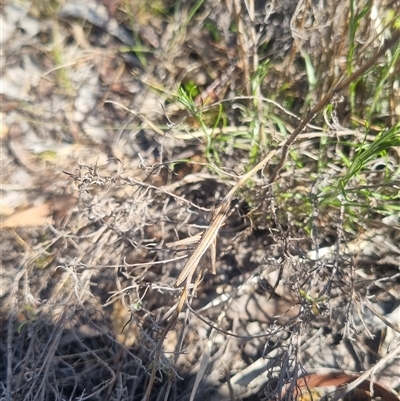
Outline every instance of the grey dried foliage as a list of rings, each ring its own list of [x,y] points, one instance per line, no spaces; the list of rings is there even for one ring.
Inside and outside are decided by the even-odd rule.
[[[376,29],[386,9],[396,9],[396,3],[358,2],[357,13],[369,6],[370,25],[363,19],[354,39],[354,69],[347,71],[346,56],[349,52],[349,4],[325,5],[321,2],[244,2],[237,0],[224,3],[183,1],[175,10],[169,2],[155,2],[162,12],[144,2],[29,2],[4,5],[4,42],[2,160],[4,205],[15,213],[26,208],[25,219],[33,219],[28,207],[46,205],[51,213],[47,227],[14,222],[2,231],[2,260],[0,294],[0,398],[8,401],[93,400],[256,400],[291,399],[299,376],[321,369],[364,371],[390,355],[377,380],[394,390],[400,388],[393,349],[397,349],[400,282],[399,218],[393,213],[383,218],[372,206],[363,216],[349,215],[340,192],[330,208],[326,188],[333,188],[344,162],[340,155],[354,156],[354,149],[340,139],[371,143],[375,136],[350,127],[346,77],[370,61],[383,45]],[[232,137],[215,144],[225,159],[214,167],[204,155],[207,143],[195,117],[170,95],[189,82],[203,89],[195,104],[205,113],[223,103]],[[381,163],[369,161],[362,179],[348,178],[349,197],[354,204],[365,202],[364,188],[387,187],[386,200],[398,196],[400,152],[394,146]],[[258,121],[275,150],[271,154],[260,139],[258,165],[249,158],[251,147],[244,139],[252,121]],[[399,96],[397,92],[385,106],[382,121],[392,122]],[[303,64],[308,56],[321,80],[311,85]],[[357,111],[371,102],[369,86],[355,97]],[[268,57],[269,69],[254,91],[250,83]],[[210,241],[201,248],[211,227],[216,241],[215,276]],[[322,176],[317,174],[320,151],[329,162]],[[324,136],[333,143],[321,150],[317,141]],[[274,123],[266,118],[260,104],[277,117]],[[291,136],[276,129],[276,121],[283,122]],[[331,103],[331,115],[324,107]]]

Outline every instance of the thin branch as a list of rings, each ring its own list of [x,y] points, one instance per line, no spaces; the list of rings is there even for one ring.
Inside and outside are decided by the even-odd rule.
[[[310,110],[307,116],[303,119],[299,125],[292,133],[283,146],[281,159],[275,168],[269,179],[270,184],[274,182],[278,174],[286,161],[289,149],[292,144],[317,114],[321,112],[329,103],[333,97],[346,88],[353,82],[362,76],[366,72],[376,64],[378,59],[385,54],[386,51],[397,44],[400,40],[400,30],[396,30],[392,38],[386,42],[384,46],[377,52],[363,65],[357,70],[335,86],[334,88],[329,91],[327,95]]]

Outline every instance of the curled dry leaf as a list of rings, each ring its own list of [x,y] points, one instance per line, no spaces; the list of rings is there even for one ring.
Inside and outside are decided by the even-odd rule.
[[[360,375],[338,372],[333,372],[331,373],[317,374],[312,374],[308,376],[297,379],[297,385],[295,392],[296,397],[304,397],[304,394],[316,388],[321,388],[335,386],[339,391],[344,386],[352,382],[357,379]],[[390,390],[378,382],[373,382],[374,397],[379,397],[384,401],[399,401],[399,398]],[[367,379],[357,386],[357,392],[350,394],[353,400],[360,400],[361,396],[369,395],[369,391],[371,387],[371,382]],[[370,395],[368,399],[371,399]]]

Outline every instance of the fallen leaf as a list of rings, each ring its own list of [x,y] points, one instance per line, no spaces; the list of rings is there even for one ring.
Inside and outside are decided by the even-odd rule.
[[[51,217],[53,217],[55,224],[59,223],[66,216],[68,211],[75,206],[77,199],[69,194],[64,196],[58,197],[47,201],[41,205],[35,206],[16,212],[4,220],[2,224],[2,228],[33,227],[44,226],[52,223]]]
[[[31,227],[48,225],[49,221],[49,216],[51,215],[51,211],[50,204],[47,202],[41,205],[32,207],[16,213],[5,219],[1,226],[4,228]]]

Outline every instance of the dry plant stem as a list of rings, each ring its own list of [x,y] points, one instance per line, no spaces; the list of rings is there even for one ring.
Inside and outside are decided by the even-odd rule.
[[[386,319],[382,314],[378,312],[372,307],[367,303],[364,303],[365,308],[366,307],[376,316],[386,325],[398,333],[400,333],[400,326],[397,324],[393,324]]]
[[[194,401],[197,390],[203,378],[208,366],[214,343],[215,338],[218,332],[218,331],[213,329],[210,334],[208,338],[207,343],[204,350],[199,369],[197,373],[195,381],[190,397],[189,401]]]
[[[15,302],[11,305],[10,312],[8,317],[7,338],[7,382],[6,397],[6,401],[11,401],[12,378],[12,363],[13,357],[12,342],[13,334],[14,328],[13,330],[13,325],[16,315],[14,310],[15,306]]]
[[[270,184],[274,182],[286,159],[290,146],[297,138],[307,126],[314,117],[326,107],[332,98],[342,90],[348,87],[349,84],[358,78],[375,64],[378,58],[382,56],[385,52],[400,40],[400,31],[396,31],[394,37],[390,40],[365,64],[347,78],[340,83],[325,96],[320,102],[316,104],[284,143],[281,148],[270,151],[267,156],[263,159],[247,173],[242,176],[235,186],[234,185],[216,209],[210,225],[203,235],[199,243],[182,270],[175,284],[176,287],[185,282],[184,288],[180,297],[175,317],[171,319],[160,338],[156,351],[151,377],[146,392],[144,399],[149,400],[154,381],[161,352],[161,346],[168,333],[172,328],[188,296],[188,289],[193,276],[201,258],[215,240],[220,229],[227,217],[232,199],[238,189],[250,178],[257,172],[263,168],[274,156],[282,152],[282,155],[278,163],[269,180]]]
[[[186,304],[190,311],[200,320],[212,329],[218,332],[227,336],[236,338],[248,341],[260,338],[265,338],[270,337],[278,333],[280,329],[276,329],[275,331],[271,331],[263,334],[247,336],[238,335],[232,332],[229,332],[218,327],[211,322],[207,320],[203,317],[191,307],[189,302],[186,303]],[[287,325],[286,328],[290,327],[291,326]],[[295,323],[295,321],[292,322]]]
[[[315,116],[326,107],[335,95],[349,86],[354,81],[360,77],[373,66],[374,66],[379,58],[384,55],[386,51],[395,45],[400,41],[400,30],[395,30],[392,38],[386,42],[382,48],[371,57],[370,60],[328,92],[328,94],[309,111],[307,116],[303,119],[299,125],[292,133],[283,146],[282,151],[282,155],[280,160],[270,177],[269,182],[273,183],[285,163],[289,150],[289,148],[296,139],[298,135],[302,132]]]
[[[237,183],[228,193],[224,198],[221,203],[215,211],[213,218],[209,227],[205,232],[195,250],[185,265],[177,280],[175,285],[178,286],[186,281],[185,286],[188,286],[201,258],[215,239],[221,226],[222,226],[226,218],[230,208],[230,204],[236,191],[250,178],[258,171],[264,167],[270,160],[274,156],[280,152],[280,149],[270,151],[266,157],[247,173],[241,177],[241,178]]]
[[[149,188],[155,190],[155,191],[160,193],[164,193],[169,196],[176,200],[177,203],[185,203],[192,207],[205,211],[209,211],[209,209],[203,208],[189,201],[184,198],[177,195],[171,192],[168,188],[168,186],[164,186],[158,187],[133,178],[129,177],[124,180],[127,182],[144,187],[145,188]]]
[[[331,99],[342,90],[348,87],[349,84],[359,77],[374,65],[379,57],[383,55],[386,51],[397,43],[400,39],[400,31],[396,31],[394,37],[390,40],[365,64],[347,78],[340,83],[333,89],[317,104],[312,109],[290,136],[283,144],[282,148],[271,151],[266,157],[247,173],[243,175],[236,185],[232,188],[215,211],[212,221],[209,227],[205,232],[197,247],[185,265],[177,280],[175,285],[178,286],[186,280],[186,286],[190,284],[193,275],[201,258],[215,239],[221,226],[223,225],[230,207],[230,202],[238,189],[250,178],[270,161],[272,157],[282,151],[282,155],[278,163],[269,180],[270,184],[274,182],[286,159],[290,146],[307,126],[314,117],[316,115],[326,107]]]
[[[365,380],[376,371],[383,367],[384,365],[398,354],[400,353],[400,342],[396,347],[380,360],[373,366],[367,370],[355,380],[350,383],[346,385],[346,387],[335,396],[331,401],[337,401],[342,398],[348,393],[356,388]]]
[[[249,39],[247,35],[242,16],[242,8],[239,0],[234,0],[233,2],[234,4],[235,18],[237,26],[237,40],[243,71],[244,76],[244,80],[247,84],[246,85],[246,92],[249,97],[251,93],[250,67],[248,57],[248,49],[246,45],[248,43]]]
[[[153,362],[153,366],[149,382],[147,387],[146,392],[143,398],[144,401],[149,401],[157,372],[162,350],[162,346],[165,339],[170,330],[173,328],[178,318],[180,311],[182,310],[183,304],[187,297],[187,288],[185,288],[181,296],[176,310],[176,314],[170,320],[161,335],[155,350],[155,353]]]

